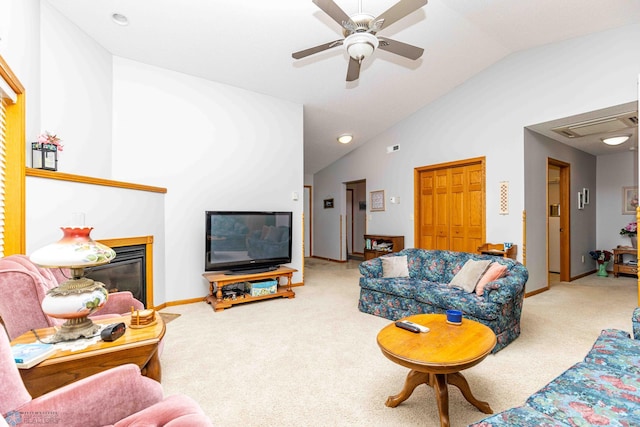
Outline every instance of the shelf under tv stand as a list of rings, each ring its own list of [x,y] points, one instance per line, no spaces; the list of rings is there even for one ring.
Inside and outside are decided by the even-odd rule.
[[[210,292],[205,298],[206,302],[212,305],[215,312],[221,311],[234,305],[261,300],[280,297],[295,298],[295,292],[291,289],[293,273],[298,270],[282,266],[275,270],[250,274],[239,274],[229,275],[222,272],[214,272],[204,273],[203,277],[209,281],[210,285]],[[246,295],[235,299],[223,299],[222,289],[226,286],[232,285],[236,283],[261,280],[262,279],[276,279],[278,283],[276,292],[272,294],[257,296]],[[286,278],[287,282],[285,286],[280,286],[280,277]]]

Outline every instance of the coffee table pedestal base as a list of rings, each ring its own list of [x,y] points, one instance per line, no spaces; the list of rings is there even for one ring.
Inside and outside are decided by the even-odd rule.
[[[440,417],[440,423],[442,427],[450,427],[449,416],[448,389],[448,384],[456,386],[462,393],[466,400],[482,412],[486,414],[492,414],[493,412],[488,403],[476,399],[471,392],[468,382],[462,374],[458,372],[447,374],[438,374],[428,373],[411,370],[407,376],[403,389],[396,395],[388,397],[384,405],[390,407],[395,407],[410,397],[416,387],[422,384],[426,384],[434,388]]]

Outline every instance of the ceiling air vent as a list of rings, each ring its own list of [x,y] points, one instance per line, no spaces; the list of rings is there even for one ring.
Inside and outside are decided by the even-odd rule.
[[[581,137],[605,133],[618,132],[630,128],[635,128],[638,124],[637,112],[634,111],[612,116],[605,117],[553,128],[553,131],[565,137],[570,138]]]

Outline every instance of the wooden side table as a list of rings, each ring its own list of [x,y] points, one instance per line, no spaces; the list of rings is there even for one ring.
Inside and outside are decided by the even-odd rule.
[[[486,243],[479,247],[478,248],[478,253],[503,257],[507,258],[516,259],[517,249],[517,245],[513,245],[505,251],[503,244],[496,244]]]
[[[631,247],[619,246],[613,250],[613,273],[616,278],[621,274],[628,274],[637,276],[638,271],[637,260],[637,249]],[[634,264],[630,264],[629,261],[631,259],[637,263]],[[628,255],[626,263],[625,261],[625,255]]]
[[[29,369],[23,369],[19,370],[25,386],[33,398],[37,397],[73,382],[110,368],[129,363],[133,363],[139,366],[142,374],[159,382],[161,381],[161,368],[158,351],[159,344],[165,333],[165,324],[160,315],[156,311],[156,324],[143,328],[130,328],[130,315],[105,319],[93,320],[98,324],[110,324],[123,322],[128,326],[123,336],[112,342],[99,341],[81,350],[74,351],[68,350],[59,350],[39,364]],[[33,332],[29,331],[13,340],[11,344],[37,342]],[[41,339],[51,336],[55,333],[55,327],[35,330]]]

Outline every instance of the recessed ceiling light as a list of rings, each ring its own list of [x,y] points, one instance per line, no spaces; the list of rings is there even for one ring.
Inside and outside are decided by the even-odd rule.
[[[128,18],[124,15],[119,13],[113,13],[112,16],[112,20],[116,23],[120,25],[125,26],[129,24]]]
[[[602,142],[608,145],[619,145],[625,142],[629,139],[631,135],[622,135],[618,136],[611,137],[605,138],[601,138]]]
[[[351,142],[353,138],[354,137],[350,134],[341,134],[337,139],[340,143],[345,144],[347,144]]]

